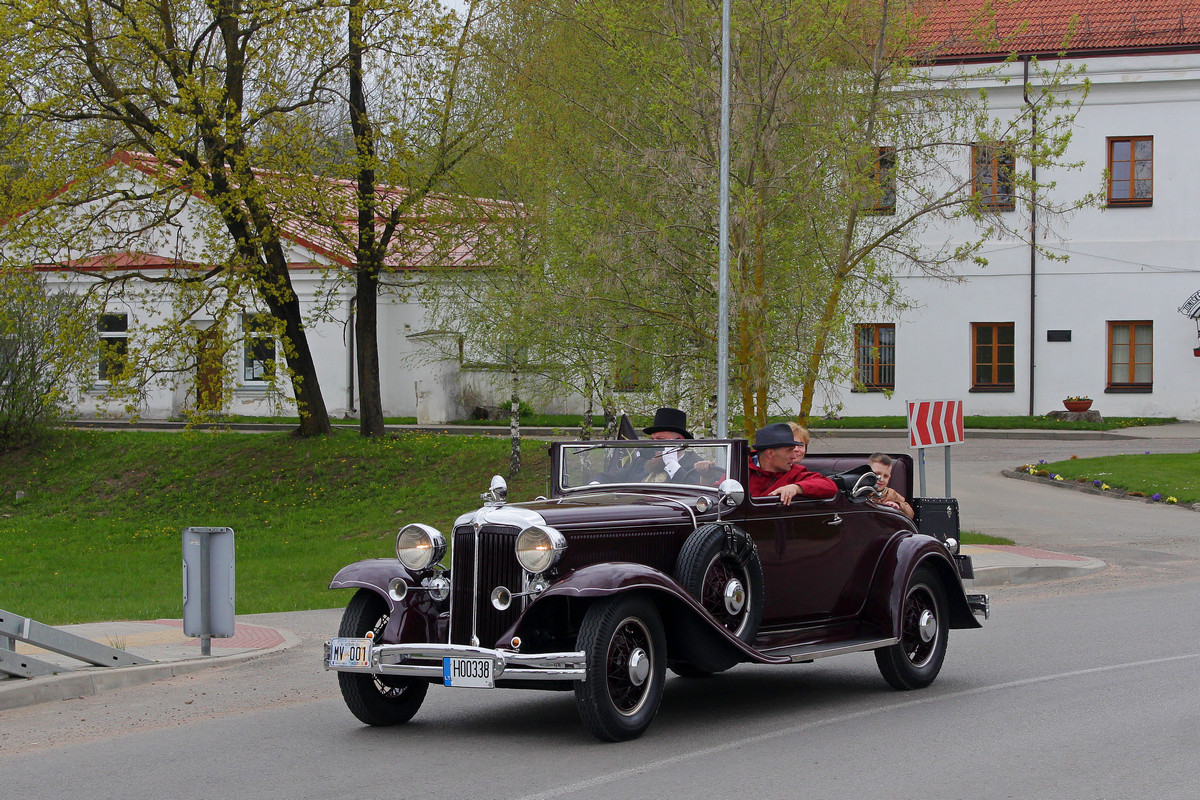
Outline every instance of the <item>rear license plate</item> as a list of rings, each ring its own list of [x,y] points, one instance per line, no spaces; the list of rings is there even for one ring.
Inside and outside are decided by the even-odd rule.
[[[370,652],[371,640],[363,638],[333,638],[331,642],[329,662],[329,667],[348,667],[353,668],[370,666]]]
[[[444,681],[444,686],[463,687],[494,688],[493,660],[485,658],[465,658],[447,657],[443,659]]]

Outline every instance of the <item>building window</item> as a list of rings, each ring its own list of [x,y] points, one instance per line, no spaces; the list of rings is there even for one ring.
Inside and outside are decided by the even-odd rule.
[[[246,314],[243,318],[244,339],[243,382],[265,382],[274,378],[276,356],[275,325],[272,315],[261,314]]]
[[[99,337],[98,354],[98,381],[109,383],[119,380],[126,367],[128,335],[128,315],[123,313],[104,313],[99,316],[97,327]]]
[[[17,334],[13,333],[0,334],[0,387],[7,386],[15,380],[19,353]]]
[[[870,390],[891,390],[895,388],[895,326],[891,324],[863,324],[855,326],[855,367],[856,389]]]
[[[999,211],[1012,211],[1015,207],[1013,176],[1015,172],[1015,157],[1011,148],[1005,143],[972,145],[972,193],[979,198],[982,208]]]
[[[1013,323],[972,323],[972,391],[1014,392],[1015,366],[1014,362],[1015,350],[1015,331]]]
[[[654,390],[653,375],[653,364],[650,355],[636,346],[617,346],[614,360],[613,381],[613,390],[617,392],[648,392]]]
[[[1152,390],[1153,378],[1153,327],[1150,321],[1120,322],[1109,321],[1108,326],[1108,389],[1112,391],[1148,392]]]
[[[870,179],[870,189],[871,193],[866,210],[875,214],[890,215],[895,213],[896,201],[896,152],[894,147],[878,147],[876,157],[872,164]]]
[[[1153,137],[1108,137],[1108,165],[1109,169],[1108,204],[1114,206],[1147,206],[1152,204],[1153,194]]]

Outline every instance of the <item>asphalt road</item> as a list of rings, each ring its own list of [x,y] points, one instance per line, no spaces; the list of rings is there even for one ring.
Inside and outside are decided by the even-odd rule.
[[[659,717],[644,737],[629,743],[600,745],[581,727],[570,693],[433,689],[415,720],[399,729],[369,729],[356,722],[337,695],[335,676],[320,669],[320,643],[335,630],[340,609],[247,618],[294,631],[302,644],[255,661],[92,697],[0,712],[0,785],[6,798],[337,798],[348,796],[411,798],[623,798],[633,797],[885,798],[1187,798],[1200,796],[1193,771],[1200,749],[1200,515],[1178,509],[1095,497],[999,477],[999,469],[1036,459],[1165,448],[1163,443],[1107,442],[1088,444],[971,442],[954,452],[954,493],[961,498],[966,527],[1009,534],[1023,544],[1089,554],[1106,547],[1111,567],[1098,577],[1000,589],[993,593],[993,617],[982,630],[952,632],[948,658],[937,683],[925,690],[903,694],[886,687],[869,653],[786,667],[742,666],[709,680],[670,679]],[[837,450],[873,449],[874,442],[838,443]]]

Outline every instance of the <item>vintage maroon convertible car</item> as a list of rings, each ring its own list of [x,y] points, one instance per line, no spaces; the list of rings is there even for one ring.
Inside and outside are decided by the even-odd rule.
[[[710,675],[743,662],[790,664],[856,651],[873,650],[883,677],[898,690],[930,685],[943,666],[949,629],[980,627],[974,614],[988,615],[987,596],[966,594],[961,579],[971,576],[969,558],[957,554],[957,505],[952,500],[912,498],[912,459],[897,455],[891,484],[918,508],[917,525],[899,512],[873,502],[875,481],[864,456],[810,456],[804,464],[831,475],[842,488],[837,497],[782,505],[777,498],[746,498],[749,449],[745,440],[575,442],[552,445],[550,497],[507,504],[505,482],[496,476],[481,508],[457,519],[449,541],[429,525],[409,524],[397,534],[396,557],[349,564],[335,575],[330,588],[356,588],[337,636],[325,645],[325,667],[336,670],[347,707],[367,725],[393,725],[408,721],[419,710],[431,682],[447,686],[573,689],[584,724],[601,740],[622,740],[638,736],[650,725],[660,704],[668,668],[682,676]],[[639,468],[663,448],[680,448],[682,469],[671,478]],[[452,549],[450,569],[441,564],[449,545]]]

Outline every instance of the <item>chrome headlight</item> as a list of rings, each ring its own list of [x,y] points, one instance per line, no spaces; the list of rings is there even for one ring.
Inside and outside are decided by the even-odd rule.
[[[539,574],[544,572],[558,562],[566,547],[565,537],[553,527],[533,525],[522,530],[516,540],[516,556],[520,564],[528,573]]]
[[[396,555],[404,566],[413,571],[423,570],[440,562],[446,553],[446,540],[440,532],[430,526],[422,524],[409,524],[399,531],[396,541]]]

